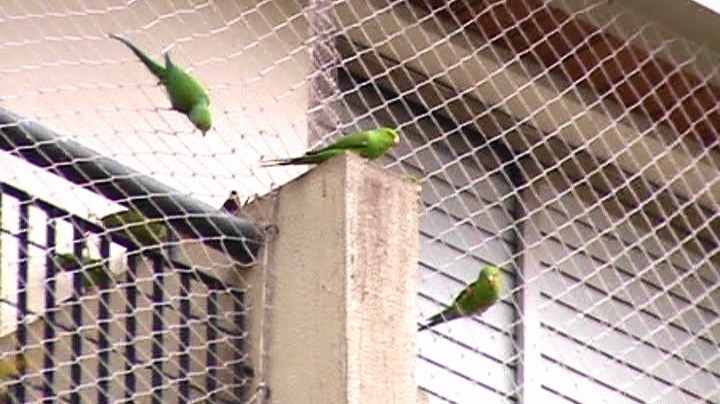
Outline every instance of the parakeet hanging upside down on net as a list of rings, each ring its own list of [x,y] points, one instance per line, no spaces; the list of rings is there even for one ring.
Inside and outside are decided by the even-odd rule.
[[[111,232],[118,232],[125,237],[142,246],[148,247],[160,244],[167,240],[169,236],[169,229],[162,220],[156,219],[148,219],[139,212],[135,210],[127,210],[108,215],[100,219],[104,227]]]
[[[52,257],[58,269],[68,272],[80,271],[82,276],[81,281],[84,289],[92,288],[99,285],[106,280],[108,284],[112,283],[114,279],[108,268],[105,267],[100,259],[95,259],[83,254],[80,258],[71,253],[57,253]]]
[[[209,107],[210,101],[205,89],[196,78],[172,62],[168,53],[164,53],[165,63],[164,67],[152,59],[145,53],[127,39],[110,33],[110,37],[119,41],[126,45],[159,80],[165,86],[173,108],[189,117],[190,121],[204,134],[212,128],[212,117]]]
[[[495,303],[499,297],[501,285],[500,276],[500,272],[497,267],[487,265],[480,272],[477,280],[473,282],[460,292],[450,306],[439,313],[428,318],[425,324],[419,327],[419,331],[432,327],[438,324],[450,321],[465,316],[478,315],[482,313]]]
[[[270,160],[262,162],[262,166],[296,165],[318,164],[340,154],[345,151],[350,151],[358,154],[363,157],[370,159],[375,159],[383,155],[392,146],[399,144],[399,134],[396,130],[384,127],[380,127],[372,130],[357,132],[344,136],[329,145],[311,150],[299,157]]]

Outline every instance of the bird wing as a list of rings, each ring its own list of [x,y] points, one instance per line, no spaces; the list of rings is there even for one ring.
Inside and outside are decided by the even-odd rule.
[[[307,155],[312,155],[317,154],[331,150],[355,150],[367,147],[369,138],[366,132],[358,132],[344,136],[329,145],[319,148],[314,149],[308,152]]]
[[[463,289],[458,295],[455,300],[453,304],[459,312],[463,315],[468,315],[473,313],[473,307],[474,284],[470,284]]]

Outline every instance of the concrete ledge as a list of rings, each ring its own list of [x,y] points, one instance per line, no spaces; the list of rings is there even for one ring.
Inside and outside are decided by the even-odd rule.
[[[318,166],[279,190],[273,216],[279,231],[278,237],[268,245],[266,267],[253,269],[246,274],[251,285],[249,323],[252,362],[261,379],[266,380],[272,396],[270,401],[280,403],[408,403],[416,401],[415,364],[416,358],[415,329],[418,238],[418,187],[355,155],[345,154]],[[263,295],[263,284],[268,285]]]

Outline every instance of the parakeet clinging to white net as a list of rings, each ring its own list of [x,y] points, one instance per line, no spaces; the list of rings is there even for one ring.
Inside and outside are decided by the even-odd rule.
[[[499,268],[489,265],[483,268],[480,272],[477,279],[460,292],[449,307],[427,319],[426,323],[419,327],[419,331],[432,327],[438,324],[450,321],[465,316],[470,316],[480,314],[493,305],[499,298],[501,285]]]
[[[119,41],[126,45],[159,80],[165,86],[173,108],[189,117],[190,121],[204,134],[212,128],[212,116],[209,106],[210,100],[203,85],[192,75],[172,62],[168,53],[164,53],[165,67],[151,59],[148,55],[127,39],[110,33],[110,37]]]

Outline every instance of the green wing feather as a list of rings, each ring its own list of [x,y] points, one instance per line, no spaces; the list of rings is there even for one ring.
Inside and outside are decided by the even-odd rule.
[[[165,58],[167,71],[165,84],[174,109],[184,113],[189,114],[193,108],[198,105],[209,106],[210,100],[203,86],[194,76],[172,63],[169,54],[165,53]]]
[[[329,145],[314,149],[306,153],[306,155],[316,155],[325,153],[334,150],[340,151],[351,150],[359,150],[368,146],[368,136],[367,132],[357,132],[342,137]]]

